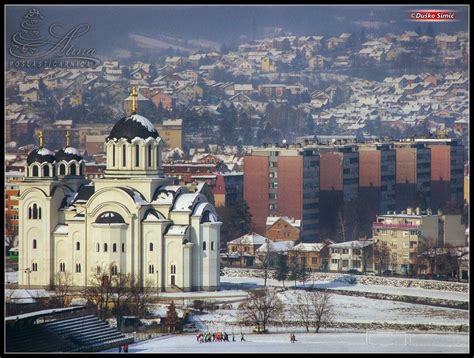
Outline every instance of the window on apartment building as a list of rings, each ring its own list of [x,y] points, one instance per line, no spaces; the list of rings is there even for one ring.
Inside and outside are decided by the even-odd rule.
[[[397,236],[397,231],[396,230],[392,230],[391,232],[391,236]]]
[[[269,208],[270,210],[274,210],[277,209],[277,204],[269,204]]]
[[[397,242],[392,242],[392,246],[391,244],[393,250],[394,248],[396,251],[397,247]]]
[[[360,249],[354,249],[353,251],[353,255],[360,255]]]
[[[348,267],[349,265],[349,260],[343,260],[343,267]]]
[[[407,242],[403,242],[402,245],[403,248],[409,248],[409,243]]]
[[[332,259],[331,262],[333,264],[338,264],[338,261],[340,260],[336,259]]]
[[[269,193],[268,196],[269,199],[277,199],[277,194],[275,193]]]
[[[343,249],[342,252],[342,254],[348,254],[349,252],[349,250],[347,249]]]
[[[418,235],[418,231],[416,230],[410,230],[409,234],[412,236],[417,236]]]
[[[392,253],[392,259],[393,261],[397,261],[397,254],[396,253]]]
[[[312,265],[313,264],[317,264],[318,262],[317,257],[312,257],[311,260]]]

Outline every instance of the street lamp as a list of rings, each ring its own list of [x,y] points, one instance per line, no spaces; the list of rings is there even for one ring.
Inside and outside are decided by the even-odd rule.
[[[158,270],[156,271],[157,277],[157,298],[159,295],[159,272]]]
[[[28,287],[30,290],[30,279],[31,269],[29,268],[25,269],[24,271],[28,276]]]

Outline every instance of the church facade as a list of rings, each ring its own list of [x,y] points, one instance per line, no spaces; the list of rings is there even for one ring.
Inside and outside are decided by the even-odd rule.
[[[172,185],[172,179],[163,176],[161,161],[162,140],[151,122],[136,113],[136,106],[132,114],[123,118],[115,124],[106,140],[107,167],[103,178],[86,180],[84,176],[85,164],[78,150],[67,145],[55,153],[43,147],[40,137],[40,146],[29,154],[26,166],[26,180],[20,184],[19,211],[19,287],[54,287],[58,282],[59,273],[69,271],[73,287],[84,287],[90,284],[91,278],[95,273],[106,271],[113,275],[120,273],[129,274],[137,280],[141,287],[149,286],[156,287],[162,291],[173,290],[193,291],[220,289],[220,269],[219,256],[221,223],[218,219],[215,209],[200,192],[190,193],[185,187]]]

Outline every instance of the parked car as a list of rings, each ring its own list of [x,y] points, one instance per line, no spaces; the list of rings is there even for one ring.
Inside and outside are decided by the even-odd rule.
[[[384,271],[383,271],[382,275],[385,276],[390,276],[399,277],[400,275],[400,274],[392,270],[386,270]]]
[[[351,274],[358,275],[362,275],[362,272],[359,271],[355,269],[351,269],[351,270],[346,271],[346,273]]]
[[[183,333],[192,332],[197,332],[198,330],[195,326],[194,324],[190,323],[184,325],[182,331]]]

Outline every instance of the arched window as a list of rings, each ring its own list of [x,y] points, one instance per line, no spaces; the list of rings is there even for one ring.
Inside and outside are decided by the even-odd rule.
[[[43,176],[48,177],[50,176],[50,169],[48,165],[45,165],[43,168]]]
[[[66,175],[66,165],[64,164],[60,164],[59,169],[59,175]]]
[[[32,176],[34,177],[38,177],[39,175],[38,166],[36,165],[33,166]]]
[[[171,274],[176,274],[176,265],[171,265],[170,272],[171,270]]]
[[[76,273],[80,273],[81,271],[81,264],[80,263],[76,263]]]
[[[113,275],[117,275],[118,271],[118,269],[116,265],[113,265],[111,268],[111,274]]]
[[[108,251],[108,247],[107,243],[104,243],[104,252],[107,252]]]
[[[203,245],[203,251],[206,251],[206,243],[204,240]]]
[[[80,249],[80,242],[76,242],[76,250],[79,251]]]
[[[149,246],[149,251],[153,251],[153,243],[150,243]]]
[[[34,205],[33,203],[32,218],[34,219],[38,219],[38,207],[36,203]]]
[[[124,166],[125,168],[126,164],[126,146],[125,143],[122,147],[123,155],[122,154],[123,160],[122,166]]]
[[[122,253],[126,252],[125,251],[125,245],[126,244],[122,243]]]
[[[113,252],[116,252],[117,250],[117,246],[115,242],[113,245]]]
[[[60,264],[60,272],[65,272],[65,264],[66,263],[62,262]]]
[[[149,265],[149,274],[153,274],[154,272],[154,265]]]
[[[115,144],[113,144],[112,151],[112,166],[115,167],[115,155],[116,157],[115,148]]]
[[[215,242],[211,241],[211,251],[215,250],[214,249],[214,243]]]
[[[72,164],[70,168],[70,175],[76,176],[77,174],[77,168],[76,164]]]
[[[138,167],[139,165],[139,145],[137,145],[139,144],[135,145],[135,166]]]
[[[41,207],[39,207],[38,210],[38,219],[41,219]]]
[[[35,239],[33,239],[33,249],[37,249],[37,240]]]
[[[32,209],[30,206],[28,209],[28,218],[31,219],[32,219]]]
[[[37,263],[32,263],[32,271],[37,271]]]
[[[98,242],[96,246],[96,251],[99,252],[100,252],[100,245]]]
[[[150,143],[148,146],[148,166],[151,167],[152,163],[151,165],[152,155],[152,146]]]

